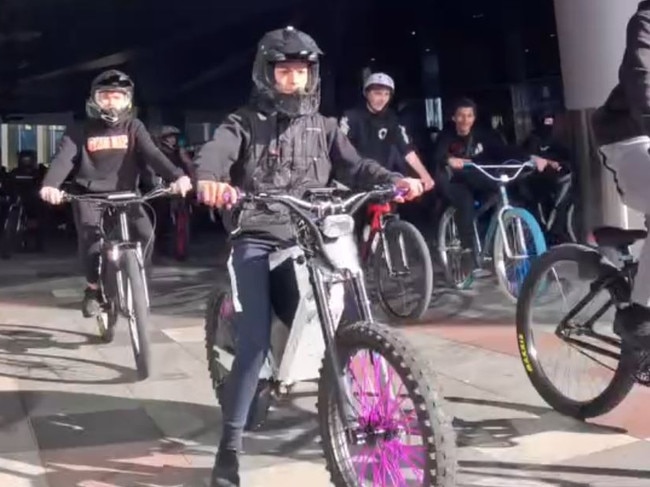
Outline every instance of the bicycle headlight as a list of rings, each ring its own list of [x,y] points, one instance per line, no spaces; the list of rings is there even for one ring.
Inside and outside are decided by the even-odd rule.
[[[338,238],[353,233],[355,224],[355,222],[352,216],[347,214],[340,214],[338,215],[332,215],[325,217],[321,225],[321,229],[324,236],[328,238]]]

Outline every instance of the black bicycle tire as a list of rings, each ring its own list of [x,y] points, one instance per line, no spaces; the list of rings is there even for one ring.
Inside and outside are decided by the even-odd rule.
[[[443,269],[446,282],[452,289],[461,290],[465,289],[469,278],[471,277],[471,272],[461,281],[457,281],[454,279],[450,268],[448,256],[444,257],[440,248],[441,242],[445,233],[445,221],[450,222],[453,218],[454,213],[456,213],[456,209],[451,206],[447,206],[442,212],[440,217],[436,234],[437,242],[437,246],[436,253]],[[445,217],[448,212],[453,215],[449,218]]]
[[[174,256],[177,261],[185,261],[188,257],[189,252],[190,234],[190,219],[189,210],[180,210],[183,211],[187,211],[187,215],[184,216],[185,220],[185,230],[182,236],[178,236],[178,223],[174,226],[173,245]],[[183,250],[179,249],[179,238],[183,238]],[[175,220],[178,222],[178,215]]]
[[[408,319],[417,320],[421,319],[428,310],[432,295],[433,289],[433,268],[429,249],[424,238],[417,228],[410,223],[403,220],[395,219],[388,222],[385,231],[391,231],[396,229],[414,242],[424,266],[424,274],[423,283],[418,287],[422,289],[422,294],[417,306],[407,315],[401,314],[392,309],[388,301],[383,295],[381,287],[381,266],[383,265],[382,252],[386,250],[383,247],[383,243],[380,238],[376,249],[373,253],[374,264],[375,286],[380,304],[386,313],[398,319]]]
[[[447,416],[445,404],[435,380],[435,375],[428,364],[402,336],[399,332],[385,325],[373,322],[359,322],[339,328],[336,337],[336,347],[343,363],[349,352],[360,349],[367,349],[381,354],[399,375],[409,392],[411,399],[416,407],[419,425],[422,429],[427,449],[427,468],[429,480],[436,480],[427,485],[434,487],[451,487],[456,485],[457,465],[456,436],[451,419]],[[333,436],[333,421],[338,421],[337,401],[334,395],[337,389],[334,385],[331,368],[324,359],[320,374],[318,390],[317,414],[327,470],[330,474],[331,482],[337,487],[345,487],[356,484],[356,479],[350,479],[349,457],[348,462],[340,461],[342,445]]]
[[[135,326],[137,331],[138,339],[138,344],[129,325],[129,329],[138,378],[142,380],[146,379],[150,374],[151,363],[150,346],[148,325],[149,319],[149,311],[144,287],[146,284],[142,276],[141,266],[138,262],[138,258],[134,250],[126,250],[122,257],[121,268],[123,279],[125,298],[127,300],[127,282],[130,281],[131,285]]]
[[[0,256],[6,260],[11,258],[17,245],[18,233],[17,225],[20,218],[20,207],[14,206],[9,211],[5,221],[4,228],[0,242]]]
[[[599,395],[589,401],[576,401],[566,397],[555,387],[544,371],[539,362],[539,356],[535,348],[530,322],[531,320],[532,301],[536,293],[538,279],[543,278],[554,262],[571,261],[575,262],[584,270],[589,266],[591,271],[598,272],[597,263],[593,258],[593,250],[587,250],[579,244],[565,244],[551,249],[534,261],[530,271],[522,286],[520,297],[517,303],[516,322],[518,349],[522,363],[530,381],[540,396],[556,411],[567,416],[582,420],[603,415],[610,411],[620,404],[629,393],[636,381],[634,375],[636,362],[634,353],[623,349],[620,356],[625,360],[620,360],[611,382]]]

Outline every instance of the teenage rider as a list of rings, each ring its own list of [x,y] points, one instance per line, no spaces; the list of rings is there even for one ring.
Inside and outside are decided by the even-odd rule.
[[[60,204],[63,200],[63,194],[59,187],[72,171],[73,191],[83,193],[99,193],[137,190],[140,175],[148,163],[156,172],[174,183],[172,187],[174,191],[184,195],[191,189],[191,181],[180,168],[174,166],[156,146],[152,140],[143,123],[132,115],[134,83],[125,73],[115,70],[109,70],[97,76],[91,84],[90,95],[86,103],[87,119],[69,127],[60,142],[46,174],[40,194],[42,199],[52,204]],[[81,310],[85,317],[95,316],[100,310],[100,303],[98,262],[100,250],[100,220],[102,216],[102,208],[98,202],[76,200],[73,204],[74,219],[78,237],[78,246],[87,281]],[[150,220],[141,205],[132,207],[129,219],[134,237],[142,243],[147,262],[151,254],[153,230]]]
[[[340,128],[348,137],[360,155],[380,162],[383,166],[392,171],[404,171],[404,161],[413,169],[423,182],[425,191],[432,189],[434,185],[433,179],[421,161],[414,148],[404,126],[400,124],[397,114],[390,108],[389,104],[395,93],[395,84],[393,78],[384,73],[373,73],[365,80],[363,90],[365,102],[364,106],[346,111],[340,121]]]
[[[232,236],[232,252],[229,263],[235,310],[234,325],[238,331],[235,358],[226,384],[227,400],[224,405],[221,441],[212,476],[212,487],[240,486],[238,453],[241,449],[243,428],[257,387],[259,374],[270,345],[271,315],[269,253],[295,240],[288,211],[280,207],[260,208],[254,205],[244,206],[238,219],[233,222],[230,210],[237,201],[237,187],[249,192],[277,190],[300,197],[310,187],[325,187],[334,177],[351,188],[370,188],[378,184],[395,184],[406,192],[405,199],[410,200],[422,194],[422,186],[419,180],[403,177],[384,168],[376,162],[360,156],[337,125],[336,120],[326,118],[319,113],[320,100],[319,47],[310,36],[291,27],[270,31],[260,40],[252,71],[253,93],[249,103],[227,117],[214,133],[213,139],[204,145],[196,157],[199,199],[212,206],[227,209],[224,222]]]

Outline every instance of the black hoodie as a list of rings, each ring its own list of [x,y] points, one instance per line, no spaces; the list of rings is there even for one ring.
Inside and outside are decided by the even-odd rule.
[[[592,124],[597,145],[606,145],[642,135],[650,135],[650,48],[650,0],[646,0],[639,3],[637,12],[632,16],[627,26],[626,39],[626,47],[621,65],[619,69],[619,83],[613,90],[603,106],[596,111],[592,118]]]
[[[70,173],[74,170],[73,182],[86,191],[95,192],[133,191],[137,188],[139,177],[148,164],[166,180],[172,181],[184,175],[183,170],[173,165],[155,144],[143,123],[137,119],[133,118],[115,126],[108,126],[104,122],[92,119],[73,125],[67,129],[59,144],[43,182],[43,186],[59,187]]]

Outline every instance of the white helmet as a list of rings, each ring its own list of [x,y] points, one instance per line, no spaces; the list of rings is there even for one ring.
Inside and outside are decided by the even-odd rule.
[[[369,87],[374,85],[379,86],[385,87],[389,89],[393,92],[395,91],[395,85],[394,81],[390,75],[383,73],[373,73],[366,78],[363,89],[364,94]]]

